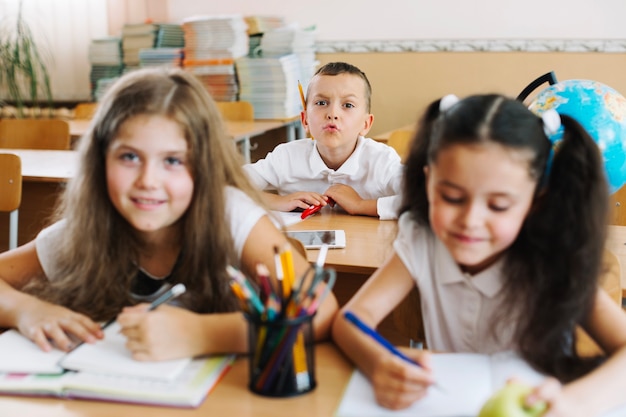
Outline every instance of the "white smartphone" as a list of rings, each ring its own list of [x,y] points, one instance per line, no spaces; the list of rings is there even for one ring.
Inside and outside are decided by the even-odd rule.
[[[345,248],[346,243],[345,230],[303,230],[301,231],[287,231],[286,234],[301,241],[307,249],[317,249],[321,247],[323,243],[327,243],[329,248]]]

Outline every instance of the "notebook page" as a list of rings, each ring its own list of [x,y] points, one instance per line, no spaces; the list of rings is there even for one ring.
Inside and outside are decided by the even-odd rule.
[[[62,359],[61,364],[66,369],[110,375],[116,375],[142,377],[160,380],[170,380],[179,375],[191,359],[187,358],[167,361],[149,362],[136,361],[132,357],[130,352],[125,347],[126,339],[120,332],[119,324],[115,322],[105,329],[105,338],[93,344],[83,344],[68,354]]]
[[[48,352],[44,352],[34,343],[14,329],[3,332],[0,336],[0,372],[5,373],[26,373],[49,374],[59,374],[64,371],[58,364],[59,361],[66,353],[57,349]]]
[[[491,356],[492,378],[492,383],[494,392],[504,386],[509,379],[513,378],[530,385],[538,385],[546,376],[535,370],[513,351],[497,352]]]
[[[379,406],[376,402],[371,384],[360,371],[355,370],[350,380],[335,417],[466,417],[473,417],[477,415],[482,405],[492,392],[491,388],[488,356],[477,354],[434,354],[431,356],[433,372],[438,385],[442,387],[443,391],[436,387],[430,387],[426,397],[416,402],[409,408],[395,411]]]
[[[190,362],[177,377],[169,381],[146,378],[129,377],[76,372],[71,379],[66,380],[64,385],[66,392],[69,397],[120,401],[136,403],[155,404],[181,406],[197,406],[228,370],[236,357],[235,355],[222,355],[195,359]]]

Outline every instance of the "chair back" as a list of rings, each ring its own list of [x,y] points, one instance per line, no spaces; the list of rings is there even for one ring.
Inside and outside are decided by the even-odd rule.
[[[251,102],[243,101],[234,101],[232,102],[216,102],[217,106],[221,113],[224,120],[233,121],[254,121],[254,108]]]
[[[0,148],[23,149],[70,150],[70,134],[69,125],[66,121],[58,119],[2,119],[0,122]]]
[[[414,132],[406,130],[400,130],[400,129],[392,132],[387,141],[387,145],[388,145],[395,149],[401,158],[403,162],[405,161],[409,151],[410,146],[414,133]]]
[[[98,104],[97,102],[85,102],[77,104],[74,110],[74,119],[85,119],[87,120],[92,119],[95,112],[97,108]]]
[[[0,153],[0,212],[6,212],[10,213],[9,222],[9,249],[17,248],[17,242],[18,210],[21,204],[22,194],[22,182],[21,161],[20,157],[14,154],[6,153]]]

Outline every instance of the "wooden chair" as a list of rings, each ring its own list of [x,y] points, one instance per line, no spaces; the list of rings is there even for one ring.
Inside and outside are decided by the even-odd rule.
[[[0,153],[0,212],[9,212],[9,249],[16,248],[18,239],[18,210],[20,206],[22,195],[22,184],[21,161],[20,157],[14,154],[4,153]]]
[[[97,102],[84,102],[77,104],[74,110],[74,119],[86,119],[88,120],[92,118],[97,108],[98,104]]]
[[[392,132],[387,141],[387,145],[388,145],[395,149],[401,158],[403,162],[405,161],[409,151],[410,144],[412,140],[414,133],[413,131],[399,129]]]
[[[217,106],[221,113],[224,120],[233,121],[254,121],[254,109],[253,105],[249,102],[245,101],[234,101],[232,102],[216,102]]]
[[[421,343],[426,347],[426,342],[421,313],[421,305],[419,296],[419,292],[415,286],[404,300],[395,308],[392,314],[394,324],[399,332],[410,340],[416,342]],[[604,270],[600,278],[600,284],[602,287],[618,305],[622,305],[621,272],[621,267],[618,258],[611,252],[606,249],[604,257]],[[601,353],[601,349],[595,343],[580,327],[577,331],[577,351],[584,356],[589,356]]]
[[[0,148],[25,149],[70,150],[70,136],[69,125],[66,121],[58,119],[2,119],[0,122]]]

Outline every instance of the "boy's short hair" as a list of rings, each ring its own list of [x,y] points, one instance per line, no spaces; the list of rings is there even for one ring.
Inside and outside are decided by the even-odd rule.
[[[344,62],[331,62],[322,66],[315,72],[314,76],[323,75],[332,76],[342,74],[351,74],[359,77],[365,82],[365,95],[367,107],[367,112],[370,113],[371,105],[371,96],[372,90],[371,85],[365,73],[355,66]]]

